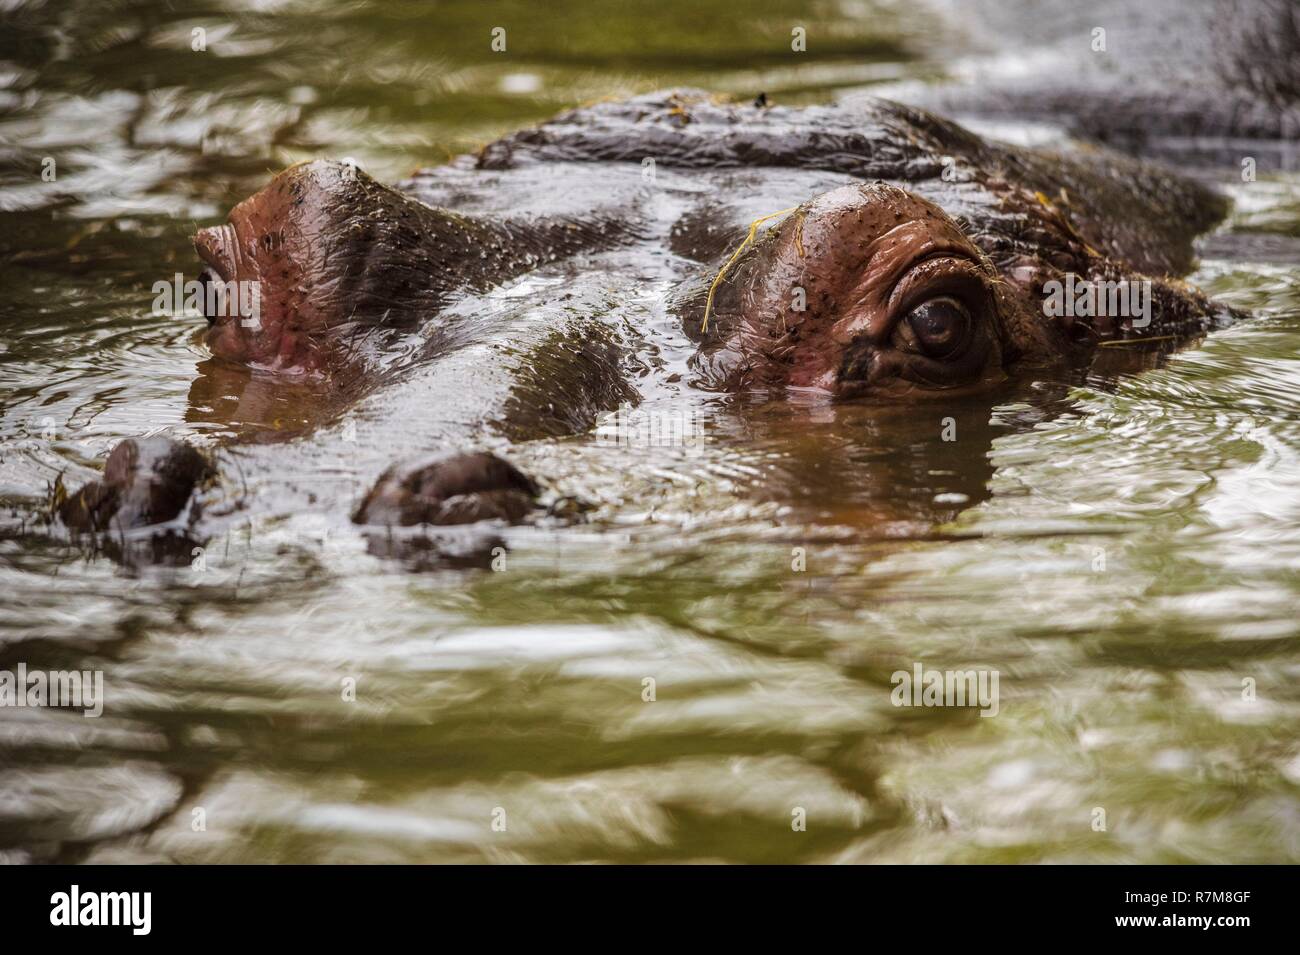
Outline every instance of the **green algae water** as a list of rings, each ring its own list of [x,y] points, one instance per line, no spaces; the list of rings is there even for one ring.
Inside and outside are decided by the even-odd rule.
[[[206,544],[201,560],[177,567],[129,566],[34,532],[36,516],[60,474],[72,486],[91,476],[116,441],[162,429],[202,446],[295,424],[308,394],[251,409],[224,393],[192,320],[152,314],[152,283],[196,269],[188,237],[298,159],[348,157],[389,182],[579,103],[679,84],[787,103],[824,102],[945,74],[928,49],[937,24],[898,3],[763,4],[738,19],[728,3],[560,4],[233,2],[7,4],[0,24],[0,667],[102,671],[105,712],[0,708],[0,856],[9,861],[348,862],[1292,862],[1300,848],[1300,175],[1196,169],[1234,198],[1234,216],[1205,243],[1193,283],[1256,316],[1148,369],[1026,382],[992,399],[893,409],[716,402],[700,448],[626,447],[599,433],[520,446],[511,457],[543,469],[596,507],[586,525],[505,529],[493,563],[393,560],[341,521],[261,520]],[[922,668],[998,672],[998,709],[895,706],[895,674]],[[647,265],[645,321],[662,321],[662,293]],[[360,492],[375,475],[340,457],[337,473]],[[794,28],[811,38],[798,58],[789,53]],[[939,418],[952,418],[959,440],[945,441]]]

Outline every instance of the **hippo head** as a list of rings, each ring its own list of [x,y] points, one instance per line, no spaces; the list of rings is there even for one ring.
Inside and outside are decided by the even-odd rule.
[[[881,182],[840,187],[805,203],[767,232],[720,287],[716,313],[720,319],[721,345],[708,360],[730,388],[769,387],[808,389],[842,399],[864,396],[919,397],[984,390],[1002,381],[1009,356],[1022,350],[1020,339],[1034,331],[1030,302],[1021,289],[1004,281],[989,260],[939,207],[904,190]]]

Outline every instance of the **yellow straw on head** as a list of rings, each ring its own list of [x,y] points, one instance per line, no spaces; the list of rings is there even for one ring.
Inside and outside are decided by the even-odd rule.
[[[715,294],[718,287],[727,271],[749,244],[754,240],[759,226],[769,220],[796,210],[797,206],[763,216],[753,221],[749,228],[748,235],[720,270],[710,287],[706,303],[706,309],[700,333],[706,332]]]

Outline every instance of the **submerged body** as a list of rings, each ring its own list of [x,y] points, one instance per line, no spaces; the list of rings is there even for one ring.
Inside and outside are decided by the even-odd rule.
[[[228,224],[200,232],[195,241],[209,281],[258,283],[261,306],[256,322],[214,314],[206,340],[224,370],[244,369],[250,396],[306,387],[313,398],[303,431],[334,428],[348,409],[380,407],[389,388],[407,392],[385,425],[370,417],[363,444],[383,476],[353,511],[359,524],[411,524],[523,519],[540,493],[533,481],[490,454],[531,438],[581,433],[618,408],[681,394],[761,396],[767,400],[853,401],[887,405],[987,393],[1043,364],[1084,366],[1108,343],[1128,341],[1139,362],[1199,336],[1229,315],[1178,280],[1193,264],[1191,239],[1222,218],[1227,204],[1210,190],[1143,163],[1099,152],[1065,157],[993,144],[933,115],[885,101],[798,110],[727,104],[688,90],[577,109],[389,190],[351,166],[319,161],[292,167],[232,211]],[[312,437],[299,435],[262,453],[310,459]],[[1123,289],[1123,294],[1062,303],[1057,289]],[[625,314],[629,296],[639,302],[640,319]],[[311,483],[301,463],[285,469]]]

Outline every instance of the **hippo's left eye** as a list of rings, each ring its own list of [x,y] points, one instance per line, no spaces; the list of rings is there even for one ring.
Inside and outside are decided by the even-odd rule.
[[[961,353],[968,341],[972,324],[970,313],[963,304],[951,297],[939,297],[927,301],[913,309],[897,323],[894,333],[894,345],[902,350],[921,354],[936,360],[952,358]]]

